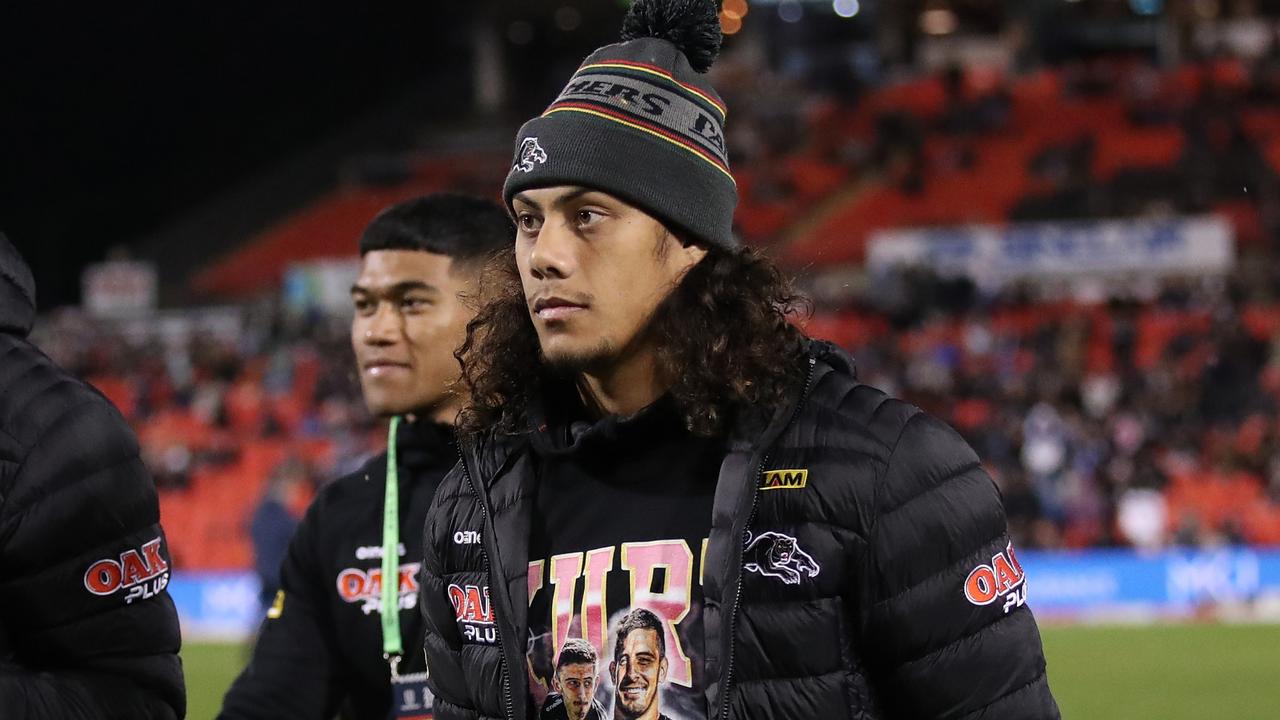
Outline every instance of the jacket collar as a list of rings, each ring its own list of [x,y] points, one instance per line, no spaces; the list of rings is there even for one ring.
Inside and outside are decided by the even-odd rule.
[[[34,322],[36,309],[34,279],[28,266],[11,242],[0,232],[0,332],[26,337],[29,333]]]
[[[532,447],[532,435],[536,430],[523,433],[499,433],[492,431],[461,437],[459,446],[476,478],[489,485],[504,466],[508,464],[515,454]],[[784,429],[788,419],[796,413],[803,402],[804,388],[797,387],[793,398],[770,415],[763,413],[743,413],[736,420],[729,434],[729,450],[748,451],[767,438],[769,429],[776,426],[779,432]],[[808,353],[815,367],[800,369],[814,373],[809,379],[809,385],[815,385],[822,376],[831,371],[856,377],[856,363],[847,353],[827,341],[810,340]]]

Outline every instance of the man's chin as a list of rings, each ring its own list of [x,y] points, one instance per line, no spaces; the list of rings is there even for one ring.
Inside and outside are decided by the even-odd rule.
[[[622,707],[627,717],[640,717],[646,711],[647,711],[652,703],[649,698],[642,698],[637,704],[632,704],[619,697],[618,704]]]
[[[415,403],[406,401],[403,396],[394,396],[389,392],[385,398],[379,393],[375,395],[366,394],[365,403],[370,414],[376,417],[389,418],[396,415],[417,414],[423,414],[423,410],[431,404],[427,401]]]
[[[543,347],[542,351],[544,364],[553,371],[564,373],[587,372],[608,365],[614,358],[614,353],[607,340],[602,340],[595,345],[561,342],[555,342]]]

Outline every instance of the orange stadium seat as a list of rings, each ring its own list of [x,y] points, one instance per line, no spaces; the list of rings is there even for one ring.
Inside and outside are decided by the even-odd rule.
[[[321,199],[305,210],[291,216],[218,261],[196,277],[192,284],[197,291],[213,294],[250,294],[278,285],[285,267],[291,262],[328,257],[349,258],[354,256],[361,232],[377,213],[387,206],[408,198],[443,189],[446,185],[438,179],[420,179],[414,183],[387,189],[343,188]]]

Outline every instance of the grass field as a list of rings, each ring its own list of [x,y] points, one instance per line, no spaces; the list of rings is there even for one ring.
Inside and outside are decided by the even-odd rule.
[[[1167,625],[1136,627],[1046,627],[1043,631],[1052,688],[1068,720],[1202,720],[1206,719],[1257,720],[1280,718],[1280,625]],[[244,650],[238,645],[192,643],[184,650],[191,720],[208,720],[215,715],[222,695],[244,661]]]

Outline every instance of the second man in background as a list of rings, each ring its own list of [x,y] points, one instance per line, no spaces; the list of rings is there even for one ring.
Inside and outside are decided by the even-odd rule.
[[[372,414],[396,419],[392,465],[386,452],[322,490],[299,525],[281,569],[281,588],[269,610],[251,660],[227,694],[220,717],[226,720],[267,719],[329,720],[336,715],[360,720],[420,716],[431,709],[422,692],[423,657],[417,591],[421,533],[427,510],[439,481],[457,460],[451,427],[463,399],[458,395],[459,364],[454,354],[474,313],[464,303],[488,254],[511,245],[514,231],[504,210],[489,201],[454,195],[436,195],[404,202],[386,210],[369,225],[360,241],[361,269],[353,290],[352,343],[364,398]],[[388,599],[382,596],[384,529],[389,520],[396,547],[396,590]],[[382,614],[387,599],[397,608],[398,625]],[[393,707],[393,674],[410,682],[396,682]]]

